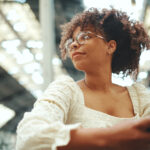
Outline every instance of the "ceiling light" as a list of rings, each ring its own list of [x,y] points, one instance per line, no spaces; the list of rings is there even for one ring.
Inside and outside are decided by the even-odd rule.
[[[26,45],[28,46],[26,47],[33,48],[39,48],[39,49],[43,47],[43,42],[41,41],[29,40]]]
[[[20,45],[21,41],[18,39],[14,39],[16,40],[10,40],[4,41],[1,43],[2,47],[6,49],[6,48],[10,48],[17,47]]]
[[[37,84],[43,84],[44,80],[40,73],[38,72],[34,72],[32,75],[32,80]]]
[[[21,23],[17,23],[13,25],[14,30],[18,31],[19,32],[25,32],[26,30],[26,25],[24,23],[20,22]]]
[[[16,21],[17,20],[20,18],[15,9],[13,9],[9,11],[6,17],[8,20]]]

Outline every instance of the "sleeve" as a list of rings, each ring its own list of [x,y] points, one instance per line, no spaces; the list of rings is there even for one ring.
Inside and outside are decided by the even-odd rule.
[[[137,93],[138,98],[139,100],[140,114],[141,117],[145,117],[150,116],[150,92],[144,85],[140,83],[137,83],[133,86],[135,86]]]
[[[31,112],[27,112],[25,113],[23,118],[18,125],[17,129],[16,150],[56,150],[58,146],[68,145],[70,138],[70,130],[80,127],[80,123],[66,125],[65,122],[67,118],[67,115],[71,106],[71,101],[73,98],[73,94],[74,94],[72,86],[74,81],[71,78],[67,77],[66,79],[54,81],[54,82],[50,84],[46,91],[44,92],[43,96],[36,101],[33,108]]]

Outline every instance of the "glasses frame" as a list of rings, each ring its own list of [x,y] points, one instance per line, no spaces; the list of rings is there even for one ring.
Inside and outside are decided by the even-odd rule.
[[[76,37],[76,40],[79,45],[84,45],[86,40],[87,42],[89,39],[85,39],[85,41],[82,43],[79,42],[79,36],[84,33],[87,33],[88,35],[88,33],[96,35],[94,36],[96,37],[104,40],[104,37],[101,36],[94,33],[90,31],[82,32],[84,31],[80,32]],[[65,48],[67,53],[71,51],[72,50],[68,50],[69,48],[68,44],[69,45],[70,45],[74,42],[72,38],[70,38],[66,41],[65,46]],[[94,38],[94,37],[93,36],[93,38]]]

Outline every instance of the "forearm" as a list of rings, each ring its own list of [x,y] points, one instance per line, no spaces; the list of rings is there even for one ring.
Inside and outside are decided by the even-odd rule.
[[[109,150],[111,149],[107,147],[109,147],[108,142],[109,132],[108,134],[107,129],[89,128],[91,129],[85,128],[80,128],[78,129],[72,130],[70,134],[71,136],[70,142],[69,142],[67,146],[58,147],[58,150],[77,150],[75,149],[82,150]]]

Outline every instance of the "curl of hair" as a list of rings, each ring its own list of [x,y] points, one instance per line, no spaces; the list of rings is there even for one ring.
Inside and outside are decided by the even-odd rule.
[[[80,26],[82,31],[83,29],[89,25],[93,26],[95,30],[95,32],[100,32],[104,37],[106,41],[115,40],[117,44],[117,46],[116,50],[113,55],[111,68],[112,66],[112,73],[114,73],[118,74],[121,72],[123,73],[124,77],[128,75],[132,75],[133,79],[136,79],[137,77],[139,65],[139,61],[142,50],[150,48],[150,40],[147,33],[143,26],[140,22],[134,20],[130,20],[129,16],[124,12],[117,10],[113,8],[109,10],[108,9],[104,9],[101,11],[95,8],[90,8],[90,9],[81,13],[80,13],[73,17],[71,21],[61,26],[62,30],[62,35],[60,44],[61,54],[63,59],[64,59],[66,58],[66,54],[65,43],[67,39],[71,38],[73,33],[77,26]]]

